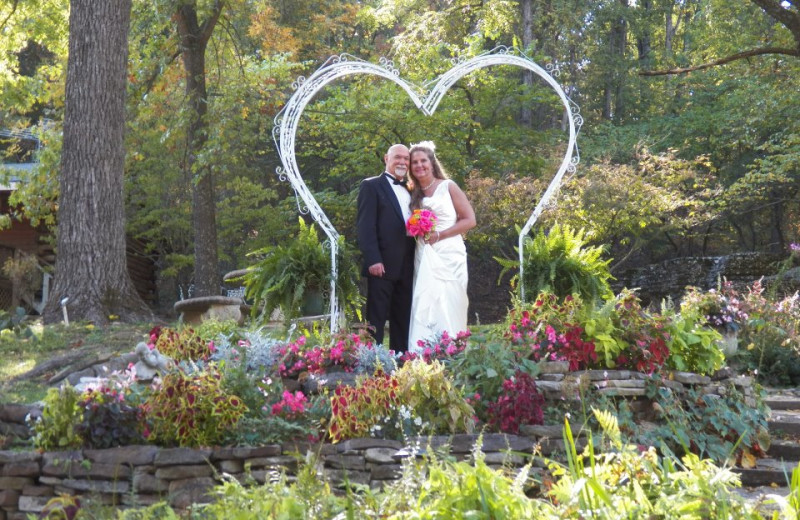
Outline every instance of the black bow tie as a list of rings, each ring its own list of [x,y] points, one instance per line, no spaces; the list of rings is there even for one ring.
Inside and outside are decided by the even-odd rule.
[[[405,187],[407,186],[407,179],[403,178],[402,180],[398,180],[397,178],[390,174],[387,174],[395,186],[396,185],[401,185]]]

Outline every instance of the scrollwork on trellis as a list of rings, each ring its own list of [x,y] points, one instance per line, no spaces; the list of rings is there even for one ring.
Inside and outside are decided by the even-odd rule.
[[[295,156],[296,131],[303,111],[314,95],[332,81],[351,75],[362,74],[377,76],[390,80],[404,90],[418,108],[426,115],[433,114],[445,93],[459,80],[468,73],[490,66],[505,65],[517,66],[534,72],[556,91],[563,104],[569,124],[569,139],[567,149],[559,169],[519,234],[520,278],[523,273],[523,240],[543,210],[554,197],[566,173],[574,174],[579,158],[576,142],[577,131],[584,122],[576,104],[572,102],[552,76],[558,74],[558,67],[551,65],[543,68],[517,48],[502,46],[469,59],[464,56],[453,58],[453,67],[431,82],[427,82],[421,87],[403,80],[391,60],[382,57],[378,65],[347,54],[331,56],[320,68],[307,78],[300,76],[292,85],[296,90],[285,106],[275,118],[273,136],[283,167],[275,168],[279,178],[290,182],[297,198],[298,208],[302,213],[310,215],[327,236],[332,266],[330,292],[330,318],[331,332],[335,331],[339,307],[336,297],[335,283],[338,272],[336,261],[339,234],[313,196],[303,180]]]

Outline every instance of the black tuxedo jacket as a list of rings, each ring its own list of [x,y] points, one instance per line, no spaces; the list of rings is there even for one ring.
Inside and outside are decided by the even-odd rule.
[[[363,180],[358,194],[357,213],[357,226],[358,244],[363,256],[362,275],[368,276],[368,266],[383,262],[385,269],[384,279],[394,281],[413,273],[414,239],[406,235],[405,221],[398,200],[384,174]]]

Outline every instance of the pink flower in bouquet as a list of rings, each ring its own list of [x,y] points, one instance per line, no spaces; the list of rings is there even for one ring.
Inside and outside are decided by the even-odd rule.
[[[413,237],[422,237],[427,240],[435,230],[437,218],[433,212],[427,209],[415,209],[409,218],[406,224],[406,228],[409,235]]]

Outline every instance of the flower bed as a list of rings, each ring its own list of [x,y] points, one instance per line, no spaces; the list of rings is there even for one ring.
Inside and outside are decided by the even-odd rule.
[[[185,453],[171,450],[199,447],[207,467],[242,476],[235,459],[261,472],[272,464],[291,469],[295,460],[285,446],[312,443],[319,448],[334,480],[344,472],[371,486],[390,479],[392,461],[384,467],[345,447],[360,442],[378,448],[398,451],[419,437],[473,439],[474,432],[520,435],[526,452],[536,443],[563,454],[560,430],[564,417],[571,414],[586,431],[602,427],[587,410],[608,410],[618,418],[620,431],[629,443],[697,454],[720,462],[731,457],[746,461],[763,454],[766,420],[750,376],[738,376],[723,367],[724,358],[717,343],[719,336],[701,313],[667,308],[658,314],[642,308],[633,292],[626,291],[599,304],[588,304],[573,296],[561,300],[544,292],[529,304],[517,304],[504,323],[471,335],[467,330],[452,335],[445,333],[422,342],[420,358],[410,355],[401,360],[380,345],[373,345],[366,333],[307,334],[289,341],[221,324],[194,330],[153,329],[148,345],[176,362],[150,384],[137,383],[135,370],[119,371],[83,392],[68,387],[50,390],[40,419],[32,423],[35,444],[42,452],[79,453],[85,480],[125,482],[118,472],[108,479],[109,467],[92,476],[87,468],[96,464],[87,454],[131,443],[151,443],[154,449],[138,448],[144,453]],[[0,475],[28,479],[2,481],[11,491],[1,498],[19,511],[22,497],[48,496],[59,488],[73,494],[96,489],[84,483],[70,483],[78,473],[48,475],[52,464],[5,456],[16,465]],[[129,464],[128,493],[140,494],[134,475],[158,488],[153,495],[198,496],[182,489],[214,484],[206,469],[196,474],[160,470],[154,459],[136,470]],[[753,336],[758,329],[753,323],[770,305],[757,308],[759,293],[753,291],[742,301],[750,306],[740,332]],[[0,408],[0,419],[14,415],[1,430],[22,438],[19,408],[7,413]],[[226,449],[248,456],[223,459],[218,449],[204,446],[256,446]],[[786,300],[776,308],[791,318],[794,300]],[[391,457],[387,451],[372,451],[370,457]],[[104,488],[99,492],[123,496],[121,490]],[[174,463],[179,467],[202,463]]]
[[[409,438],[405,442],[388,439],[363,438],[346,440],[333,444],[286,443],[255,447],[184,448],[161,448],[150,445],[130,446],[105,449],[79,449],[64,451],[0,451],[0,509],[9,519],[24,513],[39,513],[48,502],[62,492],[71,495],[91,495],[102,502],[124,506],[147,505],[165,498],[175,509],[210,500],[208,491],[219,482],[219,475],[226,473],[245,483],[248,474],[254,483],[262,483],[276,467],[292,475],[306,452],[318,453],[325,475],[334,485],[341,484],[345,476],[349,482],[379,487],[399,477],[401,460],[415,447],[439,447],[448,444],[450,453],[460,460],[468,458],[479,434],[457,434],[443,436]],[[536,384],[545,389],[546,407],[567,398],[575,398],[580,387],[608,395],[625,396],[637,420],[652,419],[655,400],[645,396],[645,384],[655,381],[647,374],[627,371],[585,371],[567,374],[565,362],[547,365]],[[566,452],[560,425],[528,425],[519,426],[519,435],[483,434],[482,450],[490,467],[521,467],[529,461],[520,453],[532,454],[536,446],[541,456],[560,458]],[[756,406],[751,378],[739,376],[712,378],[695,374],[675,372],[654,387],[656,395],[661,391],[685,398],[690,392],[718,399],[734,389],[742,393],[748,406]],[[0,417],[20,417],[23,410],[16,407],[0,406]]]

